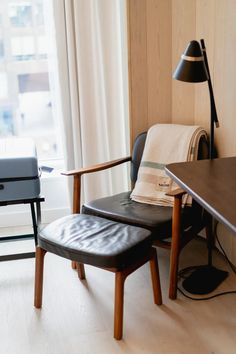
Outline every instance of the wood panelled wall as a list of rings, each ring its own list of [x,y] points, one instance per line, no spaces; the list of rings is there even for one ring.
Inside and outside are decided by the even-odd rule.
[[[220,157],[236,155],[236,141],[235,137],[236,131],[236,0],[196,0],[196,38],[204,38],[206,42],[213,85],[220,126],[216,131],[216,144]],[[195,124],[204,124],[207,128],[209,117],[209,104],[207,87],[202,87],[195,92]]]
[[[172,50],[171,45],[171,20],[171,1],[167,0],[158,1],[154,0],[127,0],[128,12],[128,32],[129,47],[130,99],[130,110],[131,142],[137,134],[144,131],[150,126],[157,122],[171,122],[171,105],[172,99],[171,94],[171,89],[172,83],[170,79],[170,75],[172,64],[172,59],[170,54]]]
[[[208,88],[207,83],[193,84],[179,82],[172,79],[172,73],[183,51],[190,40],[204,38],[206,45],[220,127],[215,130],[216,144],[219,156],[223,157],[236,155],[236,20],[236,0],[127,0],[128,12],[129,43],[130,87],[130,105],[131,143],[137,134],[158,122],[165,123],[197,124],[203,126],[209,131],[209,122],[210,112]],[[231,237],[230,232],[220,225],[218,229],[224,240],[227,238],[226,246],[230,252],[231,258],[236,260],[236,237]]]
[[[220,157],[236,156],[236,55],[236,0],[196,0],[196,38],[204,38],[206,43],[210,67],[215,98],[220,126],[215,132],[217,150]],[[195,124],[203,125],[207,129],[209,125],[209,98],[206,85],[202,84],[195,88]],[[218,232],[217,232],[232,261],[236,263],[236,239],[235,235],[222,225],[218,225]]]
[[[172,58],[172,66],[171,71],[169,74],[169,79],[171,82],[172,92],[170,93],[172,98],[172,123],[187,124],[194,124],[194,96],[195,88],[193,84],[177,81],[172,79],[172,73],[180,59],[180,56],[183,52],[187,44],[191,39],[195,39],[195,6],[193,6],[195,0],[173,0],[172,3],[172,53],[170,54]]]
[[[177,64],[181,54],[190,40],[204,38],[205,40],[220,124],[220,128],[216,130],[216,142],[220,157],[236,154],[236,141],[234,137],[236,132],[236,13],[236,0],[127,0],[128,12],[130,84],[130,109],[132,138],[156,122],[167,122],[203,125],[208,131],[209,125],[209,97],[207,83],[194,84],[179,82],[172,79],[172,72]]]

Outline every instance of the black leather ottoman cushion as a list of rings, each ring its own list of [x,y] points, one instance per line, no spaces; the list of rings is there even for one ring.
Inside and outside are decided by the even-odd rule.
[[[68,259],[100,267],[122,269],[132,264],[141,257],[144,257],[151,248],[151,240],[150,231],[137,227],[119,223],[109,220],[94,216],[79,214],[74,214],[56,220],[39,231],[38,238],[38,246],[48,251]]]

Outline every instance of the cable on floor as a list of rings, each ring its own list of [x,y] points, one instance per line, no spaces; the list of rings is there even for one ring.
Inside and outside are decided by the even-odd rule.
[[[201,301],[208,300],[221,296],[231,294],[236,294],[236,291],[228,291],[219,293],[209,296],[196,298],[189,295],[184,292],[181,288],[177,287],[178,291],[184,296],[189,299],[197,301]],[[222,253],[220,253],[224,258],[230,267],[232,271],[236,274],[236,267],[229,259],[222,245],[219,240],[217,233],[217,228],[219,223],[220,222],[216,221],[214,227],[214,235],[217,242]],[[188,273],[190,273],[195,270],[202,266],[197,265],[199,266],[192,266],[181,269],[178,273],[179,279],[183,279],[187,278]]]

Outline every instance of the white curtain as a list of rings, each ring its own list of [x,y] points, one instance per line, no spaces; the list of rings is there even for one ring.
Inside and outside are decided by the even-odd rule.
[[[67,168],[72,169],[104,162],[116,158],[129,155],[128,99],[126,24],[125,0],[54,0],[55,30],[59,77],[58,85],[61,98],[62,119],[64,135],[63,139],[64,143]],[[86,200],[128,189],[127,168],[118,167],[109,172],[100,172],[95,175],[86,177],[83,182],[84,199]]]

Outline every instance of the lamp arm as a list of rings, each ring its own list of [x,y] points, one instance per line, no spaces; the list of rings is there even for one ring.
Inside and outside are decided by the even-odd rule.
[[[206,51],[206,49],[204,39],[201,39],[200,41],[203,54],[205,64],[209,78],[208,80],[208,84],[210,95],[210,99],[212,112],[216,128],[217,127],[219,127],[219,123],[217,115],[215,102],[213,90],[212,85],[210,72],[208,62]]]
[[[205,44],[203,39],[200,40],[200,41],[203,54],[204,60],[208,75],[208,84],[210,99],[211,115],[210,134],[210,159],[214,158],[214,122],[217,129],[219,126],[219,122],[218,120],[216,108],[214,96],[211,79],[206,50]]]

